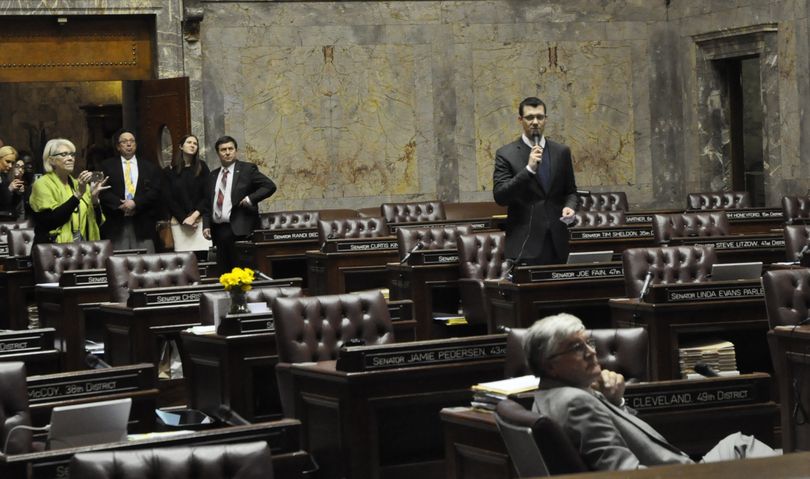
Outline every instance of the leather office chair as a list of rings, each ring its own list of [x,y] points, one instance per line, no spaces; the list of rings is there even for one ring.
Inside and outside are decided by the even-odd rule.
[[[219,320],[223,319],[228,313],[230,306],[230,293],[226,291],[213,291],[202,293],[200,297],[200,307],[199,312],[202,325],[214,325]],[[265,302],[270,309],[274,300],[278,297],[299,297],[303,295],[301,287],[255,287],[246,293],[246,299],[248,303],[259,302]]]
[[[17,221],[6,221],[0,222],[0,242],[5,241],[7,238],[8,232],[15,229],[32,229],[34,226],[32,219],[28,218],[23,220]]]
[[[34,242],[34,229],[30,228],[21,228],[17,229],[12,229],[8,231],[7,236],[9,251],[9,256],[16,257],[22,257],[31,256]]]
[[[402,228],[397,228],[397,236],[400,260],[404,259],[419,243],[419,250],[457,250],[457,236],[469,234],[473,231],[469,225],[457,226],[440,226],[426,227]]]
[[[597,360],[603,368],[620,373],[625,377],[626,382],[639,382],[647,380],[649,371],[649,343],[647,331],[641,327],[636,328],[618,328],[592,329],[587,331],[596,344]],[[522,328],[511,328],[507,334],[507,341],[504,373],[506,378],[518,377],[531,374],[523,348],[523,341],[527,330]]]
[[[200,275],[195,254],[191,252],[175,252],[154,254],[119,256],[112,256],[107,258],[106,265],[107,276],[112,302],[126,303],[132,289],[181,286],[195,284],[200,281]]]
[[[425,222],[445,220],[446,218],[443,202],[438,201],[427,201],[423,202],[399,203],[385,203],[381,205],[380,209],[382,217],[389,223]]]
[[[625,286],[627,297],[635,298],[639,296],[648,273],[651,272],[651,284],[694,283],[708,281],[711,273],[712,265],[717,262],[717,257],[713,246],[697,245],[685,246],[642,248],[632,248],[624,251],[622,257],[624,272]]]
[[[629,210],[627,198],[625,192],[590,192],[589,194],[580,196],[580,200],[579,211],[625,211]]]
[[[509,264],[504,254],[505,242],[505,236],[503,232],[482,232],[466,235],[462,235],[457,238],[460,270],[459,289],[463,311],[469,324],[486,324],[490,334],[492,326],[489,304],[486,297],[484,285],[484,280],[493,279],[502,279],[509,270]]]
[[[691,210],[709,210],[730,209],[747,208],[751,206],[749,193],[746,191],[733,191],[729,192],[705,192],[689,193],[687,197],[687,208]]]
[[[273,468],[270,447],[266,442],[249,442],[244,443],[209,445],[127,450],[115,450],[81,453],[74,456],[70,463],[70,476],[83,479],[133,479],[137,478],[210,479],[273,479]]]
[[[31,426],[31,418],[28,398],[25,363],[21,362],[0,362],[0,447],[7,444],[5,454],[19,454],[31,452],[32,446],[32,431],[21,428],[14,429],[16,426]],[[10,439],[7,437],[14,428]]]
[[[496,424],[519,477],[546,477],[554,475],[589,471],[576,449],[559,425],[549,418],[527,409],[517,402],[508,399],[499,402],[496,408],[495,416]]]
[[[730,234],[730,227],[725,211],[719,212],[708,212],[673,214],[662,215],[656,214],[653,218],[653,232],[656,243],[661,244],[667,243],[674,237],[688,237],[725,236]]]
[[[100,240],[98,241],[90,241],[60,244],[54,243],[38,244],[33,247],[32,254],[33,266],[36,283],[49,283],[58,282],[64,270],[104,269],[108,258],[114,253],[110,240]]]
[[[577,228],[610,227],[624,225],[625,223],[625,215],[624,211],[577,211],[575,214],[575,221],[573,227]]]
[[[810,269],[786,269],[768,271],[762,276],[767,314],[770,327],[795,325],[801,322],[810,322],[810,273]]]
[[[368,345],[388,344],[394,342],[393,326],[385,299],[379,291],[367,291],[349,294],[278,298],[272,304],[279,361],[276,369],[280,396],[285,417],[295,417],[295,398],[288,369],[291,363],[326,361],[337,359],[339,349],[350,340],[361,339]]]
[[[260,216],[259,229],[266,230],[289,229],[300,229],[317,228],[320,219],[320,215],[318,211],[284,211],[261,214]]]
[[[784,230],[786,257],[786,261],[801,261],[800,253],[810,244],[810,225],[800,224],[802,225],[786,225]]]
[[[348,218],[329,220],[319,220],[319,241],[322,243],[329,239],[358,238],[373,238],[386,236],[390,235],[385,221],[379,217],[364,217],[362,218]]]
[[[781,199],[784,220],[788,224],[807,221],[810,217],[810,196],[785,196]]]

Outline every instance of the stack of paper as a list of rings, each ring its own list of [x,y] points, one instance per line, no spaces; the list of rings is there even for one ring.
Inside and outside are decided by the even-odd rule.
[[[496,406],[500,401],[505,399],[510,395],[517,394],[537,389],[540,379],[532,375],[525,376],[490,382],[482,383],[472,386],[473,395],[472,408],[494,411]]]
[[[702,362],[706,364],[722,375],[738,375],[736,360],[736,356],[734,344],[728,341],[707,341],[699,343],[694,343],[679,349],[679,360],[681,373],[683,378],[691,378],[695,374],[694,367],[697,362]]]

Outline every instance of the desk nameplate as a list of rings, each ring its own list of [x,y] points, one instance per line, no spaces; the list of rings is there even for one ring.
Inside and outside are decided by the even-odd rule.
[[[622,263],[618,262],[585,265],[572,265],[559,267],[535,266],[519,267],[515,268],[515,283],[521,283],[553,282],[562,281],[581,281],[599,279],[619,279],[623,280],[624,276]]]
[[[398,243],[395,239],[381,238],[373,239],[349,239],[327,240],[325,244],[325,252],[330,253],[364,252],[375,251],[381,251],[394,250],[398,248]]]
[[[9,248],[8,243],[0,243],[0,256],[5,257],[9,256]]]
[[[23,271],[32,269],[32,256],[12,256],[4,259],[4,271]]]
[[[300,229],[263,230],[254,231],[254,241],[259,241],[270,242],[312,240],[318,240],[319,236],[318,230],[314,228],[310,229]]]
[[[449,264],[458,264],[459,260],[459,254],[457,250],[436,250],[432,251],[417,251],[412,253],[409,259],[408,263],[412,265],[426,265]]]
[[[154,288],[138,289],[132,290],[126,304],[130,307],[145,307],[169,305],[198,304],[201,294],[205,292],[216,291],[224,291],[223,286],[218,283],[208,283],[172,288]],[[254,281],[253,287],[267,286],[276,287],[284,287],[300,285],[300,278],[286,278],[275,280],[266,280]]]
[[[85,371],[74,373],[67,373],[42,376],[32,376],[28,378],[28,393],[29,403],[33,406],[43,403],[74,400],[92,396],[104,396],[151,388],[155,380],[150,375],[155,374],[153,366],[140,365]]]
[[[654,237],[651,225],[645,226],[622,226],[598,228],[573,228],[569,230],[571,240],[610,240],[625,239],[652,238]]]
[[[653,221],[654,214],[644,213],[631,213],[625,212],[625,223],[629,225],[644,224],[651,224]]]
[[[61,287],[74,286],[103,285],[107,284],[106,270],[102,269],[93,269],[91,270],[72,270],[64,271],[60,277],[59,283]]]
[[[477,337],[443,340],[433,340],[408,343],[399,343],[377,346],[358,346],[345,348],[340,350],[337,362],[337,370],[353,372],[414,367],[453,363],[471,362],[504,358],[506,349],[506,335],[490,335]]]
[[[217,325],[217,334],[227,336],[254,333],[270,333],[275,331],[275,327],[274,320],[271,312],[263,312],[259,313],[229,314]]]
[[[760,279],[745,281],[709,282],[669,285],[656,285],[651,287],[647,302],[656,303],[674,303],[704,301],[731,300],[763,298],[764,292]]]
[[[27,352],[42,351],[53,349],[53,336],[54,330],[51,328],[23,331],[0,334],[0,356]]]
[[[715,251],[738,250],[760,250],[785,249],[785,238],[781,235],[767,235],[769,236],[711,237],[674,237],[669,242],[669,246],[678,245],[705,245],[714,247]]]
[[[643,414],[667,411],[709,408],[766,402],[770,400],[767,393],[768,378],[745,378],[700,379],[680,382],[653,388],[639,388],[627,387],[624,396],[627,406],[632,408]]]
[[[395,234],[399,228],[416,228],[437,227],[450,228],[455,227],[468,226],[474,231],[480,231],[492,229],[494,228],[492,218],[477,218],[479,219],[459,220],[450,220],[427,222],[392,223],[388,225],[389,231],[391,234]]]

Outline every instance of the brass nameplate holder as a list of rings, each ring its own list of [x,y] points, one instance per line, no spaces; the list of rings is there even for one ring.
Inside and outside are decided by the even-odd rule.
[[[53,349],[54,337],[54,328],[43,328],[38,329],[0,333],[0,356],[14,354],[49,350]]]
[[[328,253],[337,253],[360,252],[379,251],[394,250],[398,248],[398,241],[389,237],[382,237],[380,238],[348,239],[331,239],[326,241],[324,250]]]
[[[602,263],[567,265],[545,266],[522,266],[514,268],[514,273],[515,283],[529,283],[546,282],[569,281],[580,281],[604,279],[610,279],[623,280],[624,276],[623,270],[623,266],[621,262],[610,262],[608,263]]]
[[[90,269],[86,270],[65,270],[60,277],[59,284],[61,287],[74,286],[106,285],[107,281],[106,270],[102,269]]]
[[[777,234],[778,235],[732,236],[698,237],[675,237],[670,240],[669,245],[705,245],[714,247],[715,251],[736,250],[760,250],[785,249],[785,240],[783,235]]]
[[[645,226],[629,225],[627,226],[621,226],[597,228],[573,228],[569,230],[570,236],[572,240],[608,240],[648,238],[654,238],[653,231],[651,226]]]

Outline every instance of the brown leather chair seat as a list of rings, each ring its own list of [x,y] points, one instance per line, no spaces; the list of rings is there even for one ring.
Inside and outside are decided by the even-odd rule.
[[[810,219],[810,196],[783,196],[781,201],[783,212],[783,216],[787,224],[802,222]]]
[[[624,211],[579,211],[575,213],[575,221],[573,227],[578,228],[612,227],[626,224],[625,223],[625,215]]]
[[[810,243],[810,225],[800,224],[795,225],[786,225],[784,230],[786,257],[786,261],[800,261],[801,259],[800,255]]]
[[[302,229],[317,228],[320,219],[320,215],[318,211],[284,211],[280,212],[276,212],[261,214],[260,217],[259,229],[267,230],[286,229]]]
[[[7,236],[9,251],[9,256],[18,257],[22,257],[31,256],[34,242],[34,229],[30,228],[21,228],[17,229],[12,229],[8,231]]]
[[[470,226],[465,225],[463,226],[438,226],[426,227],[398,228],[397,235],[399,254],[401,260],[419,244],[419,250],[457,250],[457,239],[460,235],[469,234],[473,231]]]
[[[0,447],[5,446],[5,454],[21,454],[31,452],[32,448],[32,432],[16,426],[31,426],[31,417],[28,396],[25,364],[21,362],[0,362]],[[9,439],[9,434],[14,428],[14,432]]]
[[[508,272],[509,264],[504,254],[505,242],[505,236],[503,232],[479,232],[467,235],[460,235],[457,240],[458,245],[460,274],[459,289],[463,311],[468,323],[475,324],[486,324],[489,330],[493,323],[490,319],[489,303],[486,296],[484,286],[484,280],[493,279],[501,279]]]
[[[329,220],[319,220],[319,241],[322,243],[328,239],[359,238],[373,238],[387,236],[389,235],[387,225],[384,219],[377,217],[364,217],[360,218],[348,218]]]
[[[792,326],[800,323],[807,324],[810,320],[810,269],[796,269],[772,270],[765,273],[762,278],[765,295],[765,301],[769,324],[771,328],[778,326]]]
[[[629,209],[626,194],[623,192],[590,192],[589,194],[580,196],[580,202],[579,211],[626,211]]]
[[[747,208],[751,206],[749,193],[746,191],[731,191],[729,192],[705,192],[689,193],[687,197],[687,208],[691,210],[710,210]]]

